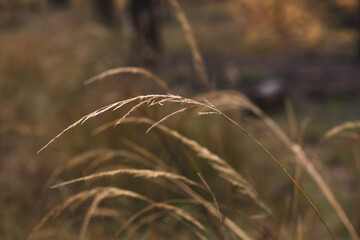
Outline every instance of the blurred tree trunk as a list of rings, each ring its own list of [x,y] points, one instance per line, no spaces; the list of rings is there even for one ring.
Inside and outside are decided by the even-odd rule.
[[[58,9],[65,8],[69,7],[70,3],[69,5],[69,0],[48,0],[49,3],[51,7],[55,8],[53,9]]]
[[[112,0],[92,0],[95,14],[98,20],[103,24],[109,26],[111,26],[115,24],[115,8],[114,1]]]
[[[358,0],[357,3],[357,52],[356,59],[359,64],[360,62],[360,0]]]
[[[131,18],[131,22],[133,27],[134,33],[132,45],[133,51],[133,61],[142,65],[148,65],[152,66],[156,65],[159,59],[159,55],[161,50],[160,32],[158,12],[159,6],[158,0],[131,0],[128,6],[128,10]]]

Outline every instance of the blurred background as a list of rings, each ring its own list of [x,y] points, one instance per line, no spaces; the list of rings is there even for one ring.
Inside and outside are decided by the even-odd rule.
[[[347,121],[359,121],[360,114],[360,0],[329,0],[325,1],[303,0],[217,0],[179,1],[191,26],[206,67],[211,86],[204,86],[194,67],[192,53],[181,25],[172,6],[164,0],[0,0],[0,239],[24,239],[49,209],[69,196],[67,191],[46,193],[44,184],[56,167],[82,151],[102,147],[120,147],[119,132],[113,132],[94,137],[91,131],[98,125],[114,118],[110,115],[75,129],[41,154],[36,155],[37,151],[55,135],[85,114],[113,102],[142,94],[165,92],[145,78],[129,74],[113,76],[104,81],[85,86],[84,81],[99,73],[116,67],[133,66],[143,67],[150,70],[165,81],[173,93],[188,97],[214,89],[239,91],[245,94],[277,122],[284,131],[296,138],[296,133],[303,125],[303,144],[311,156],[316,150],[315,164],[324,174],[326,180],[336,194],[355,227],[360,230],[360,164],[360,131],[354,131],[351,136],[320,142],[322,135],[332,127]],[[287,200],[288,185],[276,184],[270,189],[266,182],[286,182],[279,171],[277,177],[266,175],[275,167],[270,163],[264,166],[259,158],[266,158],[243,137],[232,132],[229,126],[203,124],[199,121],[188,118],[185,123],[175,119],[172,126],[228,159],[240,169],[247,169],[249,177],[276,209],[281,207]],[[305,182],[330,224],[340,239],[348,239],[347,233],[333,212],[327,212],[326,201],[316,195],[316,188]],[[286,158],[287,154],[267,135],[255,125],[249,126],[262,141],[270,145],[279,156]],[[308,224],[307,236],[313,239],[324,233]],[[255,168],[235,164],[236,158],[255,162]],[[85,173],[79,170],[80,174],[68,173],[57,181],[70,179]],[[144,131],[129,132],[129,136],[139,140]],[[161,147],[147,143],[147,147],[161,153]],[[284,213],[273,229],[287,221]],[[246,126],[255,121],[253,116],[248,116],[251,120],[243,120]],[[243,140],[240,147],[228,138]],[[56,239],[69,239],[65,233]],[[317,222],[316,217],[306,223]],[[289,122],[296,123],[294,129]]]

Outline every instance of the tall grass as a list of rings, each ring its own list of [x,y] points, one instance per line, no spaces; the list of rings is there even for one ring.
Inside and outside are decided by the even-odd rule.
[[[282,170],[299,190],[319,217],[334,239],[335,238],[317,209],[310,199],[299,185],[290,174],[274,156],[256,139],[245,129],[209,102],[202,103],[194,100],[174,95],[167,94],[169,95],[152,95],[140,96],[122,101],[117,102],[96,111],[85,116],[70,126],[54,138],[45,146],[41,150],[45,148],[56,139],[60,137],[63,133],[80,124],[82,124],[89,119],[98,116],[107,111],[118,109],[126,104],[131,104],[132,102],[134,106],[119,119],[114,124],[112,121],[112,125],[117,125],[124,122],[129,119],[129,116],[143,105],[150,107],[156,105],[162,105],[166,103],[175,103],[184,104],[202,109],[206,108],[211,112],[220,115],[241,130],[253,140]],[[197,154],[203,158],[210,160],[210,165],[220,173],[219,175],[240,188],[242,193],[249,196],[255,203],[269,211],[270,211],[266,205],[258,199],[257,195],[249,183],[231,167],[226,162],[203,147],[196,142],[182,136],[178,133],[161,126],[158,122],[152,123],[150,129],[155,126],[162,128],[167,133],[181,140],[186,145],[193,149]],[[151,178],[161,176],[168,178],[185,180],[185,182],[195,185],[196,184],[184,177],[179,176],[172,173],[156,172],[149,170],[140,170],[121,169],[95,174],[56,185],[55,187],[63,186],[72,183],[82,181],[86,181],[100,177],[111,176],[122,173],[133,174],[136,176]],[[175,113],[179,113],[179,110],[168,115],[161,120],[163,123],[163,119],[167,119]],[[147,122],[146,120],[130,119],[131,121],[140,122],[138,121]]]
[[[212,186],[214,179],[207,181],[200,171],[211,171],[214,178],[226,187],[230,186],[234,195],[243,198],[265,218],[275,222],[277,217],[271,203],[262,198],[265,193],[259,192],[253,184],[237,169],[219,155],[214,153],[200,143],[171,128],[164,126],[166,122],[176,118],[183,118],[190,123],[198,116],[202,116],[201,122],[214,117],[222,120],[222,124],[230,123],[234,130],[239,130],[258,147],[258,151],[263,153],[283,172],[285,176],[303,197],[317,216],[332,239],[337,238],[321,212],[304,189],[298,177],[294,177],[289,169],[258,139],[237,121],[230,117],[226,112],[242,110],[251,112],[267,126],[274,135],[295,158],[297,164],[303,168],[321,191],[342,222],[353,240],[358,240],[359,236],[331,189],[299,143],[291,140],[272,119],[240,92],[234,91],[213,91],[189,98],[172,94],[164,80],[145,69],[133,67],[111,69],[90,79],[86,83],[102,80],[111,75],[127,73],[143,75],[157,83],[167,94],[140,95],[110,104],[84,116],[58,134],[39,150],[39,153],[67,132],[93,118],[99,118],[108,112],[122,112],[120,117],[95,129],[94,133],[99,134],[114,127],[129,124],[147,124],[147,128],[143,133],[142,139],[149,139],[151,133],[158,135],[163,141],[162,148],[171,153],[169,137],[176,143],[176,149],[182,153],[180,161],[183,166],[194,166],[190,171],[184,171],[176,162],[180,160],[172,158],[173,162],[165,161],[163,156],[152,153],[138,143],[123,139],[123,144],[132,150],[95,150],[89,151],[72,159],[54,171],[43,188],[65,188],[70,190],[73,185],[89,188],[67,198],[64,203],[58,205],[44,217],[34,229],[29,238],[36,238],[38,232],[68,209],[74,211],[82,205],[90,205],[85,212],[79,231],[79,238],[84,239],[92,220],[98,216],[105,216],[104,211],[111,212],[110,216],[115,216],[128,207],[134,211],[128,219],[120,224],[115,223],[116,229],[111,233],[115,236],[121,236],[128,239],[136,238],[145,225],[151,225],[154,232],[165,237],[170,228],[167,223],[172,223],[174,228],[187,229],[183,235],[203,239],[216,238],[231,239],[235,237],[246,240],[260,237],[277,239],[286,238],[287,230],[281,227],[277,230],[267,228],[256,222],[251,228],[244,228],[245,216],[240,220],[237,208],[226,206],[227,200],[222,199],[220,186]],[[210,87],[205,65],[187,19],[177,0],[170,0],[192,51],[195,68],[206,89]],[[62,172],[75,169],[79,166],[84,166],[90,174],[54,184],[55,180]],[[358,127],[358,123],[348,123],[327,132],[324,138],[329,138],[343,130]],[[149,119],[146,113],[154,109],[172,109],[155,120]],[[290,115],[293,137],[302,134],[297,132],[295,118],[291,106],[288,105]],[[119,168],[114,164],[105,165],[109,170],[100,169],[114,157],[120,157],[125,160]],[[98,182],[105,179],[118,186],[99,186]],[[139,188],[138,183],[127,178],[134,177],[146,187]],[[189,112],[194,113],[188,118],[178,116]],[[297,229],[302,236],[302,226],[300,220]],[[123,196],[133,200],[124,202],[120,200]],[[196,161],[203,161],[206,165],[197,165]],[[151,192],[147,191],[146,186],[151,186]],[[113,180],[120,178],[126,183]],[[122,184],[130,189],[119,188]],[[108,206],[105,210],[100,204]],[[173,158],[180,158],[175,153]],[[201,166],[205,169],[197,169]],[[175,234],[174,230],[169,234]]]

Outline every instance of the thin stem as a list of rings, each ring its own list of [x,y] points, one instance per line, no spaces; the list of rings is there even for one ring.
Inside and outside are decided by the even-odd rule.
[[[233,124],[239,128],[248,136],[275,162],[278,166],[287,176],[293,183],[304,197],[319,218],[324,225],[331,236],[332,239],[335,240],[336,238],[335,236],[326,223],[322,216],[321,216],[319,211],[308,196],[307,195],[302,188],[290,174],[281,164],[263,145],[245,129],[225,114],[220,111],[220,110],[211,108],[210,106],[211,109],[215,110]]]

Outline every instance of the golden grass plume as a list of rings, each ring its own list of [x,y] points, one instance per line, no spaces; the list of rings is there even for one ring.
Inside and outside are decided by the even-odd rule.
[[[129,175],[135,177],[150,179],[161,178],[169,179],[174,180],[180,180],[188,184],[199,187],[199,184],[198,184],[191,180],[183,176],[167,172],[161,171],[157,171],[146,169],[116,169],[118,170],[107,171],[93,174],[83,177],[75,179],[54,185],[52,188],[56,188],[64,186],[75,183],[80,182],[98,179],[100,178],[109,177],[117,175]]]
[[[333,239],[335,239],[335,237],[318,210],[299,184],[295,180],[291,175],[282,165],[270,152],[270,151],[245,129],[232,119],[222,112],[216,107],[209,102],[203,103],[191,99],[169,94],[165,95],[151,95],[139,96],[111,104],[93,112],[83,117],[60,133],[47,143],[39,152],[45,148],[64,133],[76,126],[83,123],[89,119],[97,116],[107,111],[117,109],[129,103],[139,100],[140,102],[121,118],[122,122],[125,120],[124,116],[127,116],[138,108],[139,104],[153,104],[155,100],[160,105],[165,102],[175,102],[192,106],[193,105],[202,108],[206,108],[212,111],[216,112],[247,135],[255,144],[259,146],[261,150],[265,152],[270,158],[285,174],[301,193],[322,222]],[[301,158],[295,148],[297,145],[292,144],[291,140],[285,135],[273,121],[261,112],[258,108],[254,106],[254,112],[257,111],[266,123],[270,124],[273,128],[274,132],[279,134],[279,138],[283,140],[285,144],[289,145],[290,149],[297,155],[299,160],[301,161],[308,171],[313,171],[312,176],[316,173],[318,178],[320,176],[314,167],[309,167],[311,163],[310,161],[306,162],[307,158]],[[223,162],[221,159],[210,154],[212,161],[220,163]],[[351,235],[355,237],[354,239],[358,239],[356,232],[353,228],[353,231],[350,231]],[[190,145],[197,146],[198,144],[193,141],[189,141]],[[347,215],[340,215],[341,219],[346,220],[348,218],[342,218]],[[349,220],[345,225],[348,226],[352,226]],[[202,149],[205,150],[205,155],[208,155],[208,150]],[[321,182],[322,178],[321,177],[319,182]],[[341,206],[339,210],[342,210]]]
[[[135,74],[143,76],[152,80],[160,86],[165,92],[166,93],[171,93],[171,91],[164,80],[157,76],[153,73],[146,69],[138,67],[119,67],[121,68],[117,68],[111,69],[96,75],[93,77],[85,81],[84,84],[87,85],[97,81],[100,81],[112,76],[125,73],[131,74]]]
[[[354,129],[359,128],[360,128],[360,121],[355,121],[351,122],[346,122],[336,126],[327,131],[322,138],[322,140],[328,139],[346,130]]]
[[[191,26],[188,21],[185,14],[177,0],[170,0],[169,2],[173,7],[175,11],[175,14],[177,18],[180,23],[187,41],[189,45],[192,52],[194,64],[194,66],[201,80],[205,87],[210,88],[210,84],[205,65],[203,59],[201,55],[193,32]]]
[[[228,109],[226,110],[234,109],[238,110],[239,107],[245,109],[252,111],[255,115],[259,117],[289,151],[293,153],[298,163],[302,166],[317,185],[346,228],[350,234],[353,240],[360,240],[359,236],[350,220],[343,209],[330,188],[314,165],[300,145],[292,141],[276,123],[254,104],[244,95],[235,91],[214,91],[200,96],[202,97],[206,97],[212,101],[217,107]],[[332,136],[345,129],[357,127],[358,122],[352,122],[350,123],[346,123],[332,129],[325,134],[325,136]]]

